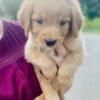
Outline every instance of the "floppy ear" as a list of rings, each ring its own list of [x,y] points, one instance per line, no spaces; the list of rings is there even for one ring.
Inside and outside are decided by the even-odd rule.
[[[82,13],[80,9],[79,7],[79,9],[75,9],[73,8],[71,12],[71,17],[70,30],[69,35],[72,36],[77,37],[81,28],[82,27],[84,18]]]
[[[31,26],[30,23],[31,25],[31,18],[33,11],[33,5],[31,1],[29,0],[30,1],[26,0],[26,2],[25,0],[21,6],[20,10],[18,12],[18,20],[24,29],[25,31],[26,37],[28,33]]]

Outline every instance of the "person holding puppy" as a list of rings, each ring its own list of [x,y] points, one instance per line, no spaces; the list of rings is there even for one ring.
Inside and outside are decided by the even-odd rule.
[[[41,94],[41,90],[36,76],[32,65],[28,63],[27,62],[24,58],[24,45],[26,41],[25,34],[24,36],[24,31],[21,27],[18,22],[12,21],[2,20],[4,21],[0,21],[0,100],[32,100],[36,97]]]

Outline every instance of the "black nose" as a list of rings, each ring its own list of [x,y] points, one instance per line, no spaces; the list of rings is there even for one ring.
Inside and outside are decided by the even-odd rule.
[[[49,46],[54,46],[55,45],[57,41],[55,40],[45,40],[48,47]]]

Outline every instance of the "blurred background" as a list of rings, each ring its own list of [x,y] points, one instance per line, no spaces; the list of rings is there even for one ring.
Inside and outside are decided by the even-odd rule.
[[[79,68],[75,77],[73,86],[69,92],[64,96],[66,96],[66,100],[100,100],[100,0],[80,0],[81,7],[85,17],[85,23],[82,33],[83,31],[83,36],[85,40],[86,44],[87,52],[87,56],[86,60],[83,65]],[[20,7],[20,5],[23,0],[0,0],[0,18],[7,18],[12,20],[16,20],[16,14],[18,10]],[[41,1],[42,3],[42,0]]]
[[[99,33],[100,31],[100,23],[99,25],[100,21],[100,0],[80,0],[83,12],[86,18],[85,22],[86,20],[86,23],[84,29],[85,32],[95,32]],[[16,14],[19,8],[21,3],[23,0],[0,0],[0,17],[3,17],[12,19],[16,19]]]

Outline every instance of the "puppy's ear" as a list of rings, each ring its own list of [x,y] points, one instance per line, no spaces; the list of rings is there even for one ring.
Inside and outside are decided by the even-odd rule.
[[[79,9],[75,9],[73,8],[71,12],[71,17],[70,30],[69,35],[72,36],[77,37],[81,28],[83,24],[84,18],[82,13],[80,9],[79,7]]]
[[[29,0],[26,0],[26,2],[25,0],[21,6],[20,10],[18,12],[18,16],[17,14],[18,20],[24,29],[25,31],[26,37],[28,33],[31,26],[30,23],[31,25],[31,17],[33,13],[33,5],[31,1],[32,0],[27,1]]]

